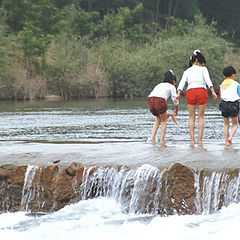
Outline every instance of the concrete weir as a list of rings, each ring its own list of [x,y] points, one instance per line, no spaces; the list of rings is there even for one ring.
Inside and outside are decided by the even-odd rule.
[[[0,147],[0,208],[1,212],[22,210],[36,213],[43,212],[47,213],[58,210],[66,205],[91,198],[102,197],[108,197],[116,199],[121,205],[124,212],[146,213],[164,215],[181,214],[207,214],[214,213],[222,207],[240,201],[240,179],[239,148],[226,148],[222,145],[216,146],[209,144],[205,148],[201,146],[194,147],[171,145],[163,149],[159,147],[143,143],[69,144],[26,143],[20,142],[11,145],[3,143]]]

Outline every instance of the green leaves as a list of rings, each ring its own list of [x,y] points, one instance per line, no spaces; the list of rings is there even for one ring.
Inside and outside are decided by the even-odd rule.
[[[99,47],[99,54],[102,58],[104,69],[106,70],[112,95],[117,96],[140,96],[147,95],[152,88],[158,83],[162,81],[164,73],[169,69],[173,69],[179,81],[184,71],[188,66],[189,58],[194,49],[200,49],[204,54],[207,60],[207,64],[213,83],[217,86],[222,80],[222,70],[224,66],[224,54],[230,49],[230,45],[223,39],[218,36],[214,27],[207,25],[201,15],[196,17],[194,23],[187,23],[187,29],[182,23],[178,21],[176,26],[169,30],[170,34],[160,34],[160,38],[155,37],[151,43],[146,43],[142,45],[135,46],[131,41],[124,39],[117,39],[102,42]]]
[[[112,37],[117,35],[122,36],[126,36],[126,37],[130,36],[131,30],[132,29],[137,29],[136,26],[143,31],[143,28],[141,28],[142,24],[141,23],[142,16],[143,6],[142,4],[138,4],[133,10],[128,9],[130,8],[124,7],[118,8],[117,12],[115,13],[110,13],[104,16],[103,20],[101,22],[99,27],[103,36],[108,36]]]
[[[22,31],[19,32],[18,37],[19,40],[22,45],[23,50],[26,57],[30,57],[35,56],[40,57],[38,56],[43,56],[46,52],[50,44],[51,40],[51,36],[42,32],[40,28],[30,23],[26,23]]]
[[[77,7],[76,6],[72,4],[65,7],[59,14],[59,18],[60,20],[58,24],[59,26],[59,32],[67,32],[70,34],[80,37],[84,36],[93,37],[94,32],[98,31],[97,30],[97,22],[99,18],[99,13],[97,12],[88,12],[81,8]]]
[[[239,8],[240,10],[240,1],[238,0],[210,0],[212,1],[206,0],[200,0],[199,3],[200,10],[207,19],[209,24],[214,21],[219,32],[220,33],[226,33],[226,36],[233,41],[238,44],[238,47],[240,44],[240,24],[239,26],[240,13]]]
[[[209,71],[214,84],[218,85],[222,78],[221,74],[225,59],[232,59],[226,54],[232,46],[217,34],[216,24],[208,25],[203,17],[199,12],[197,0],[150,0],[146,1],[128,0],[40,0],[1,0],[2,7],[0,11],[0,52],[2,57],[0,61],[0,89],[2,79],[7,79],[3,86],[13,86],[14,80],[11,64],[21,66],[20,62],[24,62],[27,80],[21,82],[21,88],[33,81],[32,77],[36,71],[36,78],[42,79],[44,93],[45,76],[47,76],[48,90],[65,98],[89,96],[96,97],[104,94],[114,96],[146,96],[154,85],[162,81],[163,73],[170,68],[173,69],[179,79],[188,65],[189,57],[194,49],[200,49],[206,57]],[[208,6],[215,6],[216,1],[208,1]],[[227,1],[223,0],[219,6],[224,7]],[[21,73],[15,73],[19,81],[25,77],[18,77]],[[14,55],[19,56],[17,64],[14,59]],[[231,0],[235,5],[237,0]],[[228,5],[227,10],[232,9]],[[200,4],[202,10],[204,5]]]

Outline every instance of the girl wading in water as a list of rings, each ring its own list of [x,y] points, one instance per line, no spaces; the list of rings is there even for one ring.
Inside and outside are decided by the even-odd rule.
[[[161,129],[160,144],[165,147],[165,137],[167,125],[167,120],[170,115],[174,120],[176,115],[178,114],[178,106],[179,102],[175,100],[177,96],[176,87],[175,89],[176,81],[176,77],[173,72],[172,70],[168,70],[164,75],[164,79],[163,82],[156,85],[148,97],[148,107],[150,111],[156,118],[155,122],[153,125],[152,133],[151,137],[146,141],[148,142],[155,143],[156,139],[157,130],[158,130],[160,123],[161,125]],[[175,111],[171,114],[167,112],[167,101],[170,96],[175,106]]]
[[[217,96],[214,90],[212,82],[210,78],[209,73],[207,67],[205,67],[206,61],[205,57],[203,55],[199,50],[195,50],[190,58],[189,67],[183,74],[181,80],[177,89],[178,94],[175,100],[177,102],[180,98],[181,93],[186,83],[187,83],[186,97],[186,101],[188,109],[189,115],[189,125],[191,144],[195,144],[195,139],[194,132],[195,128],[196,110],[196,104],[198,107],[198,143],[201,144],[203,135],[204,125],[204,118],[205,108],[208,101],[207,85],[211,92],[213,99],[216,100]]]

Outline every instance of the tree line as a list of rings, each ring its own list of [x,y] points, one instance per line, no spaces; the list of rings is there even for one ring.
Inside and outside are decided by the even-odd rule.
[[[209,68],[216,84],[221,80],[221,69],[226,61],[231,62],[237,62],[240,28],[237,23],[240,13],[240,2],[236,0],[215,0],[209,1],[199,0],[70,0],[0,0],[0,51],[1,55],[0,66],[0,99],[22,99],[43,98],[48,94],[55,94],[60,96],[64,99],[87,97],[110,96],[119,97],[143,96],[151,89],[153,85],[160,81],[165,70],[173,67],[180,78],[182,72],[187,66],[187,60],[193,49],[198,48],[205,52],[209,61]]]

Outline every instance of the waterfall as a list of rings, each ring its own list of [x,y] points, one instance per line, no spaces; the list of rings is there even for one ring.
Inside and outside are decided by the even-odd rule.
[[[227,206],[232,203],[238,203],[240,200],[240,172],[237,170],[228,170],[221,172],[204,170],[198,171],[180,165],[162,170],[147,164],[145,164],[135,169],[131,169],[125,166],[117,167],[84,167],[82,174],[81,185],[74,175],[65,175],[64,169],[60,171],[52,172],[52,176],[47,179],[49,172],[49,168],[41,168],[29,165],[25,173],[24,182],[21,198],[21,210],[30,210],[35,209],[39,211],[49,209],[52,211],[67,204],[92,198],[103,197],[113,198],[121,204],[123,212],[132,213],[143,213],[167,215],[172,214],[208,214],[215,213],[224,206]],[[9,209],[11,197],[8,191],[6,181],[2,181],[1,189],[3,189],[1,194],[7,196],[0,202],[5,209]],[[62,186],[58,188],[61,177],[68,180],[72,185],[72,194],[69,183],[67,186],[70,191],[66,191],[66,187]],[[67,201],[65,198],[65,190],[68,195]],[[38,171],[38,178],[34,180]],[[185,185],[186,181],[191,184]],[[60,203],[64,200],[64,204]]]
[[[84,181],[82,185],[83,199],[95,197],[111,197],[115,199],[120,202],[124,209],[123,210],[130,212],[137,212],[156,213],[159,204],[159,200],[161,196],[161,180],[163,172],[156,168],[146,164],[145,164],[135,170],[133,169],[128,169],[125,167],[121,167],[119,171],[114,168],[99,168],[95,171],[91,177],[89,177],[90,168],[84,171]]]
[[[83,199],[99,197],[108,197],[116,199],[121,204],[123,209],[125,212],[146,213],[156,214],[159,213],[164,214],[166,205],[171,201],[174,207],[174,200],[168,194],[168,182],[162,180],[163,173],[168,170],[160,170],[147,164],[145,164],[136,169],[129,169],[123,166],[119,169],[111,167],[99,168],[91,175],[90,173],[93,168],[85,169],[84,172],[84,180],[80,187]],[[240,173],[227,172],[220,172],[194,171],[194,185],[196,193],[195,200],[195,210],[196,214],[210,214],[218,211],[221,207],[226,206],[232,203],[236,203],[240,201],[239,191],[240,181]],[[177,213],[174,208],[172,213]],[[182,203],[184,206],[184,198]]]
[[[29,204],[33,199],[34,201],[35,195],[35,190],[36,189],[32,188],[32,182],[35,176],[36,172],[38,168],[37,166],[33,166],[29,165],[27,168],[25,175],[24,184],[22,192],[21,206],[21,210],[26,210],[26,212],[29,208]]]
[[[90,193],[91,194],[89,190],[90,189],[91,189],[94,183],[90,181],[89,176],[90,172],[92,171],[93,167],[88,168],[90,169],[84,168],[83,177],[84,175],[84,181],[82,186],[83,190],[83,192],[82,199],[85,200],[90,197]],[[90,187],[89,185],[90,183]],[[97,198],[97,195],[96,196]]]
[[[236,174],[231,174],[227,172],[213,172],[209,175],[202,176],[202,182],[200,177],[200,173],[196,173],[195,176],[196,200],[195,198],[196,212],[198,214],[210,214],[215,212],[219,210],[223,206],[227,206],[232,203],[237,203],[240,199],[239,193],[240,177],[240,173]]]

